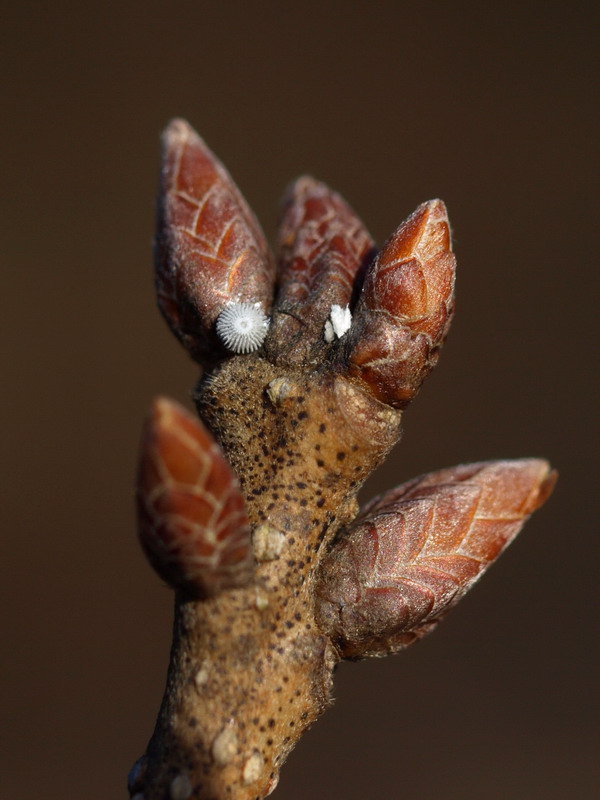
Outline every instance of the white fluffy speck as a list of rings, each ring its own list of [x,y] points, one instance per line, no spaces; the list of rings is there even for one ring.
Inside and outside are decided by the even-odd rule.
[[[242,302],[229,304],[220,314],[216,323],[216,331],[223,344],[230,350],[236,353],[249,353],[258,349],[264,341],[268,332],[269,320],[263,311],[259,303]]]
[[[228,727],[222,730],[213,742],[212,750],[212,754],[215,761],[219,766],[225,766],[233,760],[237,752],[238,744],[238,740],[234,730]]]
[[[264,765],[264,761],[262,756],[259,751],[254,751],[245,763],[243,770],[243,780],[245,785],[249,785],[255,782],[259,778]]]
[[[324,337],[326,342],[331,343],[335,337],[340,338],[350,329],[352,322],[352,315],[349,306],[343,307],[337,304],[333,304],[330,311],[329,319],[326,321],[324,329]]]
[[[193,788],[190,779],[186,773],[180,773],[171,781],[170,788],[170,796],[171,800],[188,800],[192,793]]]
[[[196,687],[200,689],[208,682],[210,675],[210,663],[208,659],[205,659],[196,673],[194,679]]]
[[[252,536],[252,540],[255,556],[261,562],[274,560],[281,554],[285,541],[285,536],[282,532],[270,525],[266,524],[262,524],[255,529]]]

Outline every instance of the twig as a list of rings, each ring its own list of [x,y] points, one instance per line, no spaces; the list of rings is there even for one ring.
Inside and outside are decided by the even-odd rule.
[[[439,199],[422,204],[375,256],[372,239],[341,197],[311,178],[300,178],[287,193],[280,230],[280,265],[274,298],[276,271],[261,229],[223,167],[187,123],[177,119],[165,132],[157,244],[157,284],[160,308],[175,335],[206,371],[194,395],[201,423],[172,400],[156,400],[143,433],[138,489],[140,543],[160,576],[176,589],[175,628],[167,686],[153,738],[130,774],[130,793],[139,800],[260,799],[274,791],[285,756],[330,702],[332,671],[338,660],[394,653],[429,632],[516,535],[527,516],[547,499],[556,478],[545,461],[534,459],[490,462],[457,467],[418,478],[372,501],[358,516],[357,490],[399,438],[401,414],[436,361],[452,317],[455,267],[445,206]]]

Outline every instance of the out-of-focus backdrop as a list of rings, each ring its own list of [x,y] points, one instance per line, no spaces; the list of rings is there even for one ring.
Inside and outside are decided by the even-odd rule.
[[[597,789],[598,585],[597,381],[598,266],[596,21],[591,3],[209,2],[191,1],[8,3],[3,10],[2,97],[2,445],[2,712],[0,794],[10,800],[125,797],[125,775],[150,735],[161,698],[169,650],[172,596],[147,565],[136,543],[132,491],[140,424],[153,395],[163,392],[187,403],[198,371],[173,339],[155,308],[151,259],[159,131],[172,116],[186,116],[225,163],[274,240],[279,196],[291,178],[308,171],[344,193],[380,242],[422,201],[439,195],[449,205],[459,266],[457,317],[439,366],[405,416],[405,439],[365,489],[365,497],[425,471],[469,460],[546,455],[562,473],[556,493],[502,559],[431,637],[393,659],[342,665],[336,675],[335,704],[300,744],[284,768],[276,797],[508,800],[591,798]]]

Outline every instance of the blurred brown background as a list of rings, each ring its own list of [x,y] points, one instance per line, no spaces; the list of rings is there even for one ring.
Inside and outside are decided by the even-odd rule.
[[[449,206],[459,263],[458,312],[442,361],[405,418],[405,440],[366,488],[368,495],[422,472],[468,460],[531,455],[549,457],[562,473],[556,494],[510,550],[433,636],[397,657],[339,668],[335,704],[290,757],[275,796],[287,800],[328,797],[467,800],[589,798],[598,790],[597,691],[598,487],[592,467],[597,442],[598,213],[594,166],[597,98],[594,56],[597,27],[588,3],[222,2],[123,0],[116,2],[11,3],[3,12],[2,273],[4,281],[2,403],[3,627],[0,796],[13,799],[124,798],[126,772],[149,738],[162,693],[170,640],[171,596],[146,564],[135,540],[132,489],[140,424],[153,395],[163,392],[186,402],[197,371],[171,336],[154,306],[151,249],[160,129],[173,115],[187,116],[227,165],[273,239],[279,197],[289,179],[308,171],[345,194],[380,242],[420,201],[440,195]]]

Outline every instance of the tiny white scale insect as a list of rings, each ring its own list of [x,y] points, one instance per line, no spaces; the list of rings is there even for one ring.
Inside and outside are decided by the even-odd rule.
[[[341,338],[351,327],[352,317],[349,306],[343,307],[334,303],[331,307],[329,319],[326,321],[324,329],[324,338],[327,343],[332,343],[335,337]]]
[[[229,304],[220,314],[216,323],[216,331],[223,344],[230,350],[236,353],[249,353],[258,349],[264,341],[268,332],[269,320],[262,309],[260,303],[242,302]]]

